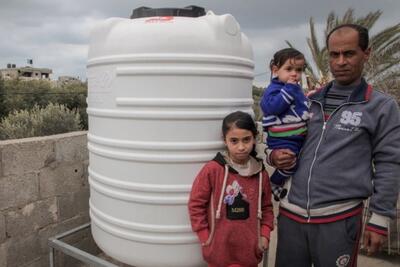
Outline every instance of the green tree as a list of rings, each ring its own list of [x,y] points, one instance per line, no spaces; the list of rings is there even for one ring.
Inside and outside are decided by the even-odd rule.
[[[400,22],[395,25],[388,27],[373,35],[370,34],[370,45],[372,52],[370,59],[366,65],[364,71],[365,78],[371,83],[378,88],[389,93],[398,93],[400,86],[400,70],[399,66],[400,56]],[[345,13],[342,18],[338,17],[333,11],[328,15],[324,32],[324,44],[320,45],[318,41],[313,18],[311,17],[309,22],[310,28],[310,37],[307,38],[308,47],[309,47],[316,70],[313,69],[309,63],[305,73],[309,78],[311,85],[321,85],[332,79],[329,69],[327,48],[325,45],[325,40],[328,33],[336,26],[347,23],[353,23],[361,25],[370,30],[375,24],[382,14],[380,10],[374,12],[370,12],[366,15],[358,18],[354,16],[354,10],[350,8]],[[292,47],[291,43],[287,41],[288,45]]]
[[[253,85],[252,90],[252,94],[254,102],[253,104],[253,108],[255,115],[255,120],[257,121],[261,121],[263,115],[260,107],[260,103],[264,90],[264,88]]]

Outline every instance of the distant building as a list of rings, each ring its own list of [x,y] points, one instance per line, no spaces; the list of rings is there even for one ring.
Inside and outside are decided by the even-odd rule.
[[[39,80],[43,79],[46,80],[50,80],[50,74],[52,74],[52,70],[47,68],[37,68],[29,66],[21,67],[17,68],[15,64],[7,64],[7,68],[3,69],[0,69],[0,73],[2,78],[5,79],[18,79],[16,78],[27,80]]]

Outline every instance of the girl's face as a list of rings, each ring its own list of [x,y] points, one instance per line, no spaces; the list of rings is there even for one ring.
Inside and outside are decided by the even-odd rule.
[[[249,158],[249,155],[253,149],[253,147],[255,144],[255,139],[252,132],[248,130],[244,129],[240,129],[233,125],[226,134],[224,141],[227,147],[229,155],[232,160],[233,161],[238,164],[243,164],[247,162]]]
[[[279,78],[278,79],[282,82],[287,83],[296,83],[300,82],[305,63],[305,59],[297,59],[291,58],[286,60],[284,64],[279,68],[275,65],[272,66],[272,71],[274,76]]]

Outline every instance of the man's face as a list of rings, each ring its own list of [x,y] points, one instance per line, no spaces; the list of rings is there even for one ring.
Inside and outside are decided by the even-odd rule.
[[[352,28],[344,27],[332,33],[328,41],[328,48],[330,69],[337,83],[341,85],[348,85],[358,83],[361,79],[363,68],[366,61],[368,60],[370,52],[369,48],[364,51],[359,47],[359,41],[358,32]]]

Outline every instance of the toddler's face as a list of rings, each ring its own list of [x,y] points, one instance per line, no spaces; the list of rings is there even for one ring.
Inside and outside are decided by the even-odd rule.
[[[298,83],[300,82],[302,73],[304,69],[305,64],[305,60],[303,59],[295,59],[291,58],[293,59],[287,59],[285,63],[279,68],[275,65],[272,66],[273,75],[278,78],[281,82],[288,83]]]

